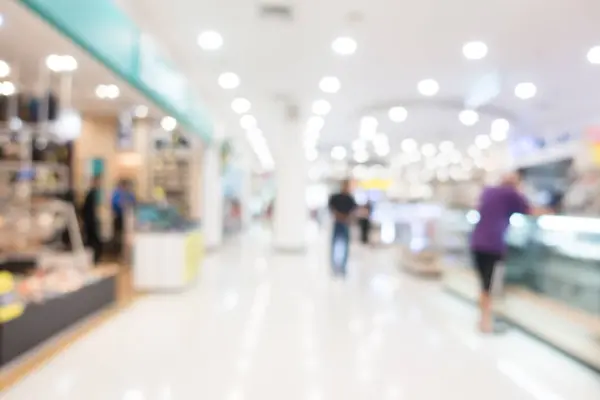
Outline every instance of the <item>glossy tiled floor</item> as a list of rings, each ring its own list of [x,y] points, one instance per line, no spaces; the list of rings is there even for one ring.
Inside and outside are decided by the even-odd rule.
[[[83,339],[0,398],[6,400],[316,400],[324,399],[342,400],[598,400],[600,396],[600,377],[515,330],[502,337],[487,338],[475,333],[475,315],[471,307],[442,293],[436,283],[424,282],[398,273],[393,266],[391,254],[385,250],[355,249],[352,255],[351,274],[347,282],[333,281],[328,274],[325,248],[316,237],[307,254],[299,255],[271,253],[265,233],[258,231],[224,247],[219,253],[208,256],[200,283],[185,294],[144,297],[128,310]]]

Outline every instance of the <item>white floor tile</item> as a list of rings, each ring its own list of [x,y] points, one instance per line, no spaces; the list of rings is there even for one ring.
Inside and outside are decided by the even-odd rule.
[[[220,252],[209,256],[197,286],[183,294],[144,297],[129,309],[81,340],[0,398],[10,400],[339,400],[598,400],[600,396],[600,377],[518,331],[512,331],[501,337],[481,337],[475,330],[475,315],[472,307],[444,294],[437,283],[423,282],[396,272],[391,251],[354,247],[351,257],[350,275],[346,281],[332,280],[327,265],[326,239],[314,241],[306,255],[280,254],[270,251],[268,237],[258,231],[224,247]]]

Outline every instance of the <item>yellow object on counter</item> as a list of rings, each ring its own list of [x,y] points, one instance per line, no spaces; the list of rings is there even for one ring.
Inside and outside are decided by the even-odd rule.
[[[19,317],[23,314],[25,307],[18,299],[15,292],[15,285],[13,275],[5,270],[0,273],[0,323],[5,323]],[[10,298],[14,294],[14,300]]]

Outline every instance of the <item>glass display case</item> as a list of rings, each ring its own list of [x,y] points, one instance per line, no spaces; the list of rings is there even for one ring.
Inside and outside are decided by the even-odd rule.
[[[600,218],[551,215],[536,217],[514,214],[510,220],[510,226],[506,235],[507,253],[503,263],[505,288],[498,312],[508,320],[592,367],[600,370]],[[447,237],[453,237],[452,245],[445,248],[445,257],[448,261],[445,271],[445,285],[450,291],[475,301],[477,295],[478,285],[470,262],[469,239],[471,231],[478,220],[478,213],[473,210],[447,210],[445,217],[440,219],[440,229]]]

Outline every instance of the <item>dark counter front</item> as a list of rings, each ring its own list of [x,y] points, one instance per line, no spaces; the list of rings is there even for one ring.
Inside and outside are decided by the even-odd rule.
[[[113,304],[116,299],[116,276],[109,276],[92,283],[74,292],[57,297],[38,304],[28,304],[24,312],[20,317],[0,325],[0,366],[3,366],[59,333],[71,327],[78,322],[91,315]]]

